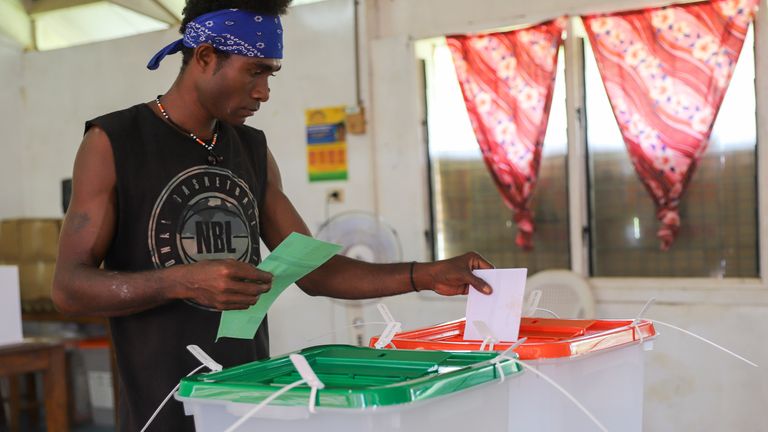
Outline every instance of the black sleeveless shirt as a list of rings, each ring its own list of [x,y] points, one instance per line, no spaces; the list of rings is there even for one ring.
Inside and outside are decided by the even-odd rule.
[[[104,263],[105,270],[136,272],[194,263],[202,260],[232,258],[257,265],[260,261],[259,240],[259,210],[263,202],[266,178],[266,140],[263,132],[246,126],[231,126],[220,123],[216,153],[223,156],[223,162],[215,166],[207,165],[209,153],[205,148],[164,121],[145,103],[86,122],[86,131],[94,124],[105,131],[111,143],[116,171],[116,229]],[[197,344],[215,360],[227,367],[268,357],[268,335],[266,319],[257,332],[254,340],[222,339],[215,343],[220,314],[183,301],[176,301],[132,315],[112,318],[110,323],[119,372],[119,431],[138,432],[171,389],[200,363],[185,349],[188,344]],[[194,431],[192,417],[185,417],[181,403],[171,399],[153,422],[148,431]]]

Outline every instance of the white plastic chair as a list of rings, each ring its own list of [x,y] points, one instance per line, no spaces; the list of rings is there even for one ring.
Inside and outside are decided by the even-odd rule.
[[[537,273],[527,279],[525,292],[526,300],[534,290],[542,290],[542,293],[536,316],[552,316],[545,311],[551,311],[561,318],[595,318],[595,301],[590,284],[585,278],[569,270],[546,270]]]

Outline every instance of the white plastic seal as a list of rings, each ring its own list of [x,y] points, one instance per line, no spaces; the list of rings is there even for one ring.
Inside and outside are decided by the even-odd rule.
[[[486,346],[488,346],[488,351],[494,351],[494,345],[499,342],[499,339],[494,335],[492,331],[489,327],[484,321],[480,320],[476,320],[471,322],[475,328],[480,335],[484,338],[482,343],[480,347],[479,346],[479,351],[484,351]]]
[[[385,328],[377,341],[374,345],[375,349],[381,349],[391,345],[396,348],[391,341],[397,333],[401,331],[402,324],[394,319],[391,313],[385,304],[379,302],[377,308],[387,324],[386,324]]]
[[[527,338],[522,338],[489,362],[494,363],[500,376],[500,382],[504,382],[505,375],[501,366],[500,362],[504,360],[510,360],[515,362],[528,371],[542,378],[559,391],[578,407],[581,411],[585,413],[602,432],[608,432],[603,424],[582,404],[571,394],[551,378],[535,368],[520,360],[517,355],[512,351],[527,340]]]
[[[197,345],[188,345],[187,348],[202,364],[186,375],[187,377],[192,375],[204,367],[208,367],[212,372],[217,372],[222,370],[222,366],[214,360]],[[148,420],[140,432],[145,432],[164,406],[175,392],[176,392],[180,385],[179,382],[164,399]]]

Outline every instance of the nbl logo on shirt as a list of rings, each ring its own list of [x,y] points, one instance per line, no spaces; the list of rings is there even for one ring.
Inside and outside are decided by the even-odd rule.
[[[153,261],[156,268],[169,267],[178,264],[189,264],[204,260],[231,258],[256,265],[259,261],[259,233],[257,204],[248,186],[229,170],[217,167],[199,166],[181,173],[166,186],[155,204],[149,226],[149,240]]]

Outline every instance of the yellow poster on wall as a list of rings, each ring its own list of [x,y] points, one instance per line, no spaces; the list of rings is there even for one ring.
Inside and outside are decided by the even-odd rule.
[[[347,180],[347,154],[345,121],[346,117],[346,110],[344,106],[338,106],[306,110],[307,140],[308,173],[310,182],[330,180]]]

